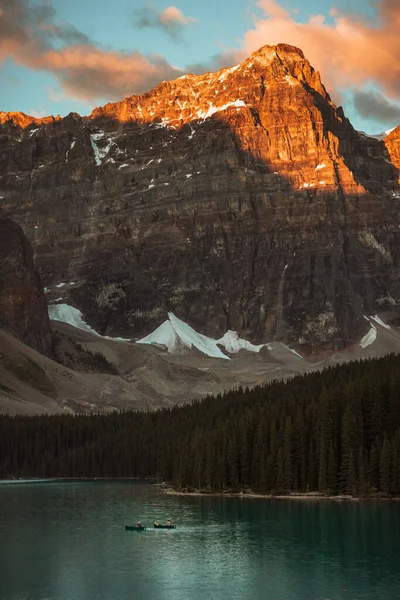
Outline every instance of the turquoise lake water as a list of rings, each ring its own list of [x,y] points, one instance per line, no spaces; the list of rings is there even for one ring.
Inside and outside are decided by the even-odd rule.
[[[177,497],[161,494],[158,487],[130,482],[98,482],[58,483],[0,484],[0,600],[263,600],[400,600],[400,502],[346,502]],[[151,527],[155,518],[164,521],[170,517],[178,527],[172,531],[125,532],[124,526],[140,520]]]

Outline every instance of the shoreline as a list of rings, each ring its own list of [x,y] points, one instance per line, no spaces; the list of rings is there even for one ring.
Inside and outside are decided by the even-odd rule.
[[[400,501],[400,497],[361,496],[342,495],[327,495],[317,492],[311,492],[287,494],[262,494],[250,492],[202,492],[198,491],[190,492],[179,491],[172,488],[164,489],[165,495],[188,497],[210,497],[229,498],[252,499],[277,500],[308,500],[317,501],[326,500],[340,502],[382,501]]]
[[[235,492],[229,491],[225,492],[189,491],[176,490],[164,482],[159,483],[155,478],[147,478],[143,479],[136,477],[56,477],[54,478],[24,478],[0,479],[0,485],[5,484],[53,483],[62,482],[68,483],[91,482],[136,482],[148,485],[153,485],[160,488],[163,494],[172,496],[191,497],[237,498],[244,499],[285,500],[306,500],[317,501],[326,500],[340,502],[383,501],[400,501],[400,497],[392,497],[376,495],[366,496],[355,496],[343,494],[335,495],[325,495],[320,492],[300,492],[285,494],[266,494],[251,492]]]
[[[148,484],[157,485],[156,478],[141,479],[137,477],[65,477],[43,478],[16,478],[0,479],[0,484],[35,483],[39,483],[76,482],[97,482],[103,481],[126,482],[132,481],[141,482]]]

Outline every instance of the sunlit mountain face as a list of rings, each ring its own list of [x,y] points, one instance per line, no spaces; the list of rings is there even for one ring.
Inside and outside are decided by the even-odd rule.
[[[262,47],[239,65],[201,76],[187,75],[161,84],[149,92],[98,108],[85,118],[73,113],[64,118],[35,119],[19,113],[1,113],[2,142],[0,191],[2,210],[21,225],[32,244],[49,305],[65,304],[81,311],[83,320],[101,336],[142,339],[162,324],[170,311],[200,333],[219,341],[229,330],[255,346],[275,341],[292,346],[305,356],[340,350],[357,343],[370,330],[364,315],[380,315],[385,322],[396,321],[400,292],[397,274],[399,175],[399,127],[381,140],[356,132],[340,107],[336,107],[313,67],[298,48],[284,44]]]

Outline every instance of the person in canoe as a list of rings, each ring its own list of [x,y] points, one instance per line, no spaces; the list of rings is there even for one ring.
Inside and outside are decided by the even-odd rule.
[[[170,519],[168,519],[167,522],[167,526],[172,526],[172,523]]]
[[[154,524],[157,526],[159,526],[159,522],[157,521],[156,520]]]
[[[140,521],[138,521],[137,526],[139,529],[143,527],[142,526]]]

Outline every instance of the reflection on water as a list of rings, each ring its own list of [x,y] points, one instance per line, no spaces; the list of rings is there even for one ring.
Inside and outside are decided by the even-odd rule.
[[[157,487],[132,483],[97,482],[93,483],[59,483],[0,486],[0,600],[122,600],[129,598],[148,600],[248,600],[321,600],[328,598],[339,600],[399,600],[400,594],[400,503],[338,503],[326,501],[276,501],[251,499],[177,497],[161,495]],[[174,531],[149,529],[145,532],[125,532],[124,525],[140,520],[151,527],[155,519],[163,522],[170,517],[179,527]]]

